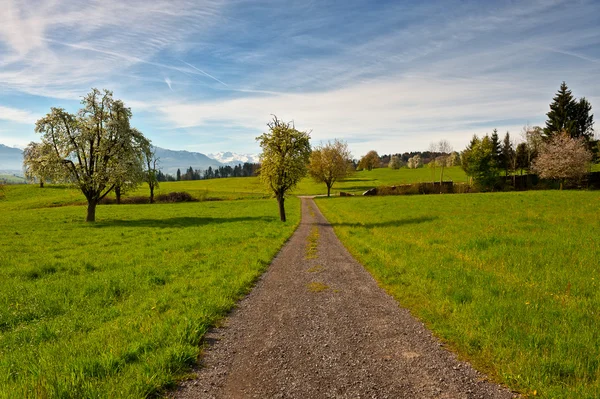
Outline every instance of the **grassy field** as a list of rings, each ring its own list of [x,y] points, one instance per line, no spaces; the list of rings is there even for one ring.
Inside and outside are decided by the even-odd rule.
[[[271,197],[265,190],[257,177],[247,177],[245,178],[232,178],[191,181],[169,182],[161,183],[159,189],[155,192],[158,194],[176,191],[187,191],[195,197],[202,199],[221,199],[266,198]],[[346,180],[333,184],[332,195],[339,194],[340,191],[349,192],[357,194],[378,186],[431,181],[434,175],[439,181],[440,169],[436,167],[435,176],[432,168],[406,169],[393,170],[386,167],[369,171],[356,172]],[[326,194],[327,190],[325,184],[315,182],[309,177],[303,179],[291,195],[311,195]],[[452,180],[456,182],[467,182],[467,177],[460,167],[445,168],[444,175],[444,180]],[[143,185],[137,190],[127,195],[133,196],[149,196],[147,186]]]
[[[111,397],[148,397],[160,392],[179,378],[196,362],[201,338],[206,330],[228,311],[248,290],[292,232],[299,221],[299,201],[293,197],[287,201],[288,223],[279,223],[276,200],[251,200],[145,205],[99,206],[97,224],[85,224],[85,206],[63,206],[84,199],[76,190],[52,186],[42,189],[30,186],[6,186],[6,198],[0,201],[0,361],[0,398],[45,397],[74,398]]]
[[[340,191],[358,194],[372,188],[384,185],[395,185],[424,182],[439,181],[440,175],[440,168],[435,168],[435,175],[433,168],[424,167],[424,168],[413,169],[403,168],[396,170],[385,168],[380,168],[369,171],[362,171],[356,172],[348,178],[342,181],[335,183],[332,189],[332,195],[339,194]],[[317,184],[311,178],[305,178],[300,183],[294,193],[303,194],[326,194],[327,191],[324,183]],[[458,182],[467,182],[467,176],[461,168],[457,166],[444,169],[444,180]]]
[[[528,395],[549,398],[600,398],[600,194],[596,192],[547,192],[500,193],[457,195],[321,199],[317,202],[350,252],[366,266],[384,288],[421,319],[440,337],[460,354],[501,382]]]

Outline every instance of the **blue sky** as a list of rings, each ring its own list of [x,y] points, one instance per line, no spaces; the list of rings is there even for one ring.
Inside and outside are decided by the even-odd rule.
[[[158,146],[207,153],[226,151],[259,153],[255,137],[264,131],[271,114],[295,122],[297,129],[312,130],[313,144],[335,138],[346,140],[356,158],[373,148],[382,154],[427,149],[431,142],[447,139],[457,151],[464,148],[473,134],[485,134],[495,128],[518,139],[524,124],[543,125],[549,102],[564,79],[575,96],[588,98],[595,110],[600,108],[600,2],[596,1],[307,1],[243,1],[239,0],[179,1],[100,0],[83,3],[75,0],[37,1],[0,0],[0,143],[22,147],[36,138],[34,122],[56,105],[75,112],[81,99],[92,87],[109,88],[133,110],[133,123]]]

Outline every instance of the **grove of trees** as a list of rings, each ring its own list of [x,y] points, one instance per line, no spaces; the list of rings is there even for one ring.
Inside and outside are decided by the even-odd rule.
[[[561,189],[566,179],[579,179],[589,172],[589,165],[593,158],[591,150],[598,147],[598,142],[594,140],[593,117],[590,103],[584,98],[577,100],[573,97],[565,82],[562,82],[558,92],[550,105],[545,128],[525,126],[523,130],[523,137],[525,141],[515,146],[508,131],[501,143],[495,128],[491,136],[486,136],[481,139],[475,136],[461,155],[461,163],[463,168],[476,184],[483,188],[491,188],[498,184],[497,177],[503,170],[505,177],[518,171],[536,172],[541,178],[559,179]]]

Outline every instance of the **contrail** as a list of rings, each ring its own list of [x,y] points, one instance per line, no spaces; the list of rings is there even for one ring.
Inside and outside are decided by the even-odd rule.
[[[229,87],[228,85],[217,78],[198,68],[182,60],[180,60],[180,61],[197,71],[214,80],[218,82],[227,87]]]

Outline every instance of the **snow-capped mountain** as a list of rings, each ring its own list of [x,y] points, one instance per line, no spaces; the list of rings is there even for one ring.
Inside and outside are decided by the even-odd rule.
[[[220,152],[213,154],[208,154],[208,157],[212,158],[223,164],[236,165],[242,163],[259,163],[259,156],[255,154],[240,154],[227,151],[228,152]]]

